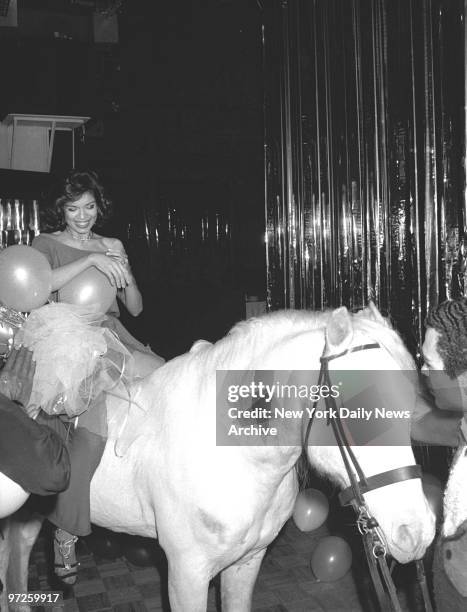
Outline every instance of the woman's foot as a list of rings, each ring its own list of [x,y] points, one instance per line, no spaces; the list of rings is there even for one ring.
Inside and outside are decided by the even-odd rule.
[[[66,584],[71,585],[75,584],[77,577],[77,570],[78,564],[76,559],[75,544],[79,538],[71,534],[64,530],[56,528],[54,537],[55,572],[59,579]]]

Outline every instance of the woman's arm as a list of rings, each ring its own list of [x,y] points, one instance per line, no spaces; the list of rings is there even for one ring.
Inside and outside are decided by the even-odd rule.
[[[124,304],[129,313],[134,316],[138,316],[142,312],[143,308],[143,303],[142,296],[139,290],[135,280],[132,274],[131,275],[132,279],[129,283],[124,289],[120,289],[117,294],[118,297]]]
[[[116,239],[104,239],[107,247],[109,247],[106,253],[112,259],[121,263],[124,267],[129,280],[127,285],[119,290],[117,295],[132,316],[137,316],[143,311],[143,302],[141,293],[131,270],[125,250],[120,240]]]
[[[106,275],[110,283],[118,289],[126,287],[130,282],[130,277],[123,264],[104,254],[98,253],[90,253],[90,254],[75,261],[52,270],[52,291],[56,291],[60,289],[79,274],[90,267],[94,266],[99,270]]]
[[[55,253],[56,246],[53,239],[47,237],[47,235],[40,235],[32,242],[32,247],[41,252],[48,260],[52,268],[52,292],[59,290],[78,275],[90,267],[94,266],[103,273],[108,279],[110,283],[118,289],[123,288],[130,282],[130,277],[127,273],[123,262],[114,259],[103,253],[90,252],[86,255],[83,251],[83,257],[64,265],[59,265],[59,259]]]
[[[52,292],[59,290],[76,276],[91,266],[88,255],[75,261],[52,270]]]

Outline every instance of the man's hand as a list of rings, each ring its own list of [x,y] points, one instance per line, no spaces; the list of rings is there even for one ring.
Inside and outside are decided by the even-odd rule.
[[[10,399],[18,402],[26,409],[28,405],[32,388],[35,370],[35,363],[32,358],[32,352],[24,347],[17,349],[13,349],[4,366],[0,373],[0,393],[6,396]]]

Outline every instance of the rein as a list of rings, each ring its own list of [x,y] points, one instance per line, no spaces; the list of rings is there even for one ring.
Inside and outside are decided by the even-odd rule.
[[[386,561],[387,549],[387,542],[376,518],[372,516],[364,497],[365,493],[391,484],[421,477],[421,468],[417,465],[409,465],[366,477],[350,445],[343,427],[335,399],[330,396],[323,398],[329,414],[336,414],[336,417],[328,417],[328,425],[331,424],[343,462],[350,480],[350,485],[339,494],[339,500],[342,505],[351,505],[357,513],[357,528],[362,536],[366,558],[375,590],[382,610],[392,610],[396,612],[402,612],[393,580]],[[332,386],[328,363],[350,353],[381,348],[378,342],[357,346],[337,354],[320,357],[321,366],[318,383]],[[417,576],[423,596],[426,612],[433,612],[428,590],[422,560],[416,561]],[[308,422],[304,439],[304,447],[308,447],[308,442],[313,422],[313,415]],[[318,401],[312,406],[316,408]]]

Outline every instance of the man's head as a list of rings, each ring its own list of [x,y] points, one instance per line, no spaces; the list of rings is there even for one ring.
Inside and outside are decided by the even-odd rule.
[[[438,370],[444,370],[451,380],[467,372],[467,297],[445,301],[430,311],[426,321],[426,335],[422,350],[425,364],[423,369]]]

